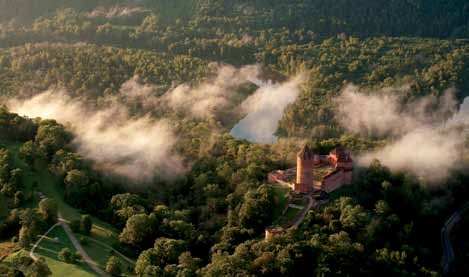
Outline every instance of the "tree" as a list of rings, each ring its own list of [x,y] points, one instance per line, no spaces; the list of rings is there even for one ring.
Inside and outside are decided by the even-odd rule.
[[[80,232],[81,227],[81,223],[80,220],[76,219],[74,220],[72,220],[69,225],[72,231],[76,233]]]
[[[28,248],[32,240],[30,233],[30,231],[27,227],[23,226],[24,227],[21,227],[19,234],[19,239],[18,241],[19,245],[23,248]]]
[[[83,171],[78,170],[74,169],[74,170],[69,171],[66,176],[64,181],[67,186],[78,187],[82,187],[86,186],[89,182],[89,179],[85,172]]]
[[[178,259],[179,263],[179,267],[190,271],[193,274],[191,275],[195,275],[196,270],[198,269],[201,263],[201,259],[192,257],[191,253],[188,251],[186,251],[181,254]]]
[[[137,260],[135,267],[135,273],[139,276],[153,276],[144,274],[146,271],[150,271],[149,266],[150,267],[155,267],[151,271],[161,271],[160,267],[159,266],[157,270],[155,265],[153,264],[156,264],[156,256],[155,252],[156,252],[154,248],[151,248],[142,252],[141,252]]]
[[[113,221],[120,226],[124,226],[126,221],[133,215],[138,214],[145,213],[144,202],[138,195],[127,193],[122,194],[117,194],[112,197],[111,201],[111,205],[110,205],[113,210]]]
[[[159,19],[157,15],[153,14],[146,16],[139,27],[138,26],[137,31],[138,33],[145,32],[156,32],[158,25]]]
[[[48,198],[46,198],[41,200],[38,207],[38,211],[39,213],[45,221],[52,222],[57,220],[58,212],[58,208],[57,203],[54,199]]]
[[[33,141],[28,141],[21,146],[19,151],[21,159],[23,159],[27,164],[31,166],[34,165],[34,161],[37,156],[37,151]]]
[[[12,170],[11,170],[9,174],[7,175],[9,176],[7,182],[4,178],[3,181],[3,186],[1,190],[1,192],[10,197],[14,196],[14,193],[20,189],[21,189],[22,185],[22,171],[20,168],[16,168]],[[2,182],[0,178],[0,186]]]
[[[146,266],[141,272],[136,266],[135,273],[136,271],[137,276],[163,276],[164,274],[164,272],[160,267],[156,266],[148,265],[150,266]],[[138,266],[138,261],[137,264]]]
[[[11,159],[12,159],[11,155],[8,149],[2,148],[0,146],[0,186],[1,186],[8,182],[12,165]]]
[[[154,247],[144,251],[140,254],[137,260],[135,271],[139,276],[149,269],[147,267],[152,267],[165,268],[165,266],[178,263],[178,259],[181,254],[186,251],[186,242],[181,240],[177,240],[166,238],[158,238],[155,242]]]
[[[64,127],[53,120],[44,120],[40,122],[35,139],[35,141],[38,145],[40,150],[48,157],[51,157],[57,150],[61,149],[69,142],[71,138],[70,134],[65,131]]]
[[[74,263],[76,262],[76,258],[74,254],[73,254],[69,248],[63,248],[59,251],[58,255],[58,259],[64,262],[69,263]]]
[[[124,243],[130,244],[135,246],[143,248],[144,246],[148,244],[148,241],[152,234],[154,230],[152,220],[148,215],[144,214],[139,214],[131,217],[127,220],[126,225],[119,237],[120,241]]]
[[[35,277],[45,277],[50,276],[53,274],[52,273],[43,257],[40,257],[40,258],[34,261],[31,265],[26,272],[27,272],[26,276]]]
[[[19,207],[23,201],[24,197],[24,195],[22,191],[17,191],[14,196],[14,205],[15,207]]]
[[[28,235],[30,239],[34,238],[35,236],[41,232],[44,228],[45,227],[43,219],[40,216],[37,211],[32,209],[27,208],[25,209],[21,209],[19,212],[19,223],[20,221],[22,227]]]
[[[114,256],[111,256],[108,260],[106,264],[106,269],[105,267],[106,272],[112,275],[113,276],[120,276],[121,272],[121,264],[118,258]]]
[[[89,235],[91,231],[92,227],[92,221],[91,216],[87,215],[83,215],[81,218],[80,223],[82,233],[86,235]]]
[[[270,187],[264,185],[260,187],[255,191],[250,191],[245,194],[242,205],[240,206],[238,215],[239,219],[239,226],[248,229],[253,229],[259,232],[264,229],[265,226],[271,223],[272,209],[274,200],[272,191]]]
[[[159,238],[155,240],[154,247],[155,251],[156,250],[154,254],[156,254],[158,258],[159,265],[164,267],[164,265],[177,263],[180,255],[186,250],[187,246],[185,241],[166,238]]]
[[[73,153],[62,149],[59,149],[54,155],[52,159],[52,164],[51,168],[55,174],[62,178],[66,177],[67,173],[75,169],[79,170],[79,169],[83,168],[82,159],[77,153]]]
[[[83,210],[89,212],[96,211],[97,207],[100,207],[102,204],[100,197],[102,197],[102,186],[98,183],[90,183],[90,180],[85,171],[75,169],[68,172],[66,176],[64,181],[66,185],[65,190],[64,196],[66,201],[70,204]],[[91,196],[94,201],[88,201]]]

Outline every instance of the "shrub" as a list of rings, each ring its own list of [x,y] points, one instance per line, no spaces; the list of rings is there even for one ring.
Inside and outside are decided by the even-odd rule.
[[[80,232],[80,220],[72,220],[69,225],[72,231],[76,233]]]
[[[83,234],[88,235],[90,234],[92,227],[92,221],[90,216],[88,215],[83,215],[81,218],[81,230]]]
[[[121,265],[118,258],[114,256],[111,256],[108,260],[105,268],[106,272],[112,275],[113,276],[120,276],[122,271],[121,270]]]
[[[86,237],[81,236],[80,239],[80,243],[83,245],[87,245],[88,243],[88,239],[87,241]]]
[[[81,261],[82,257],[80,253],[77,251],[74,253],[74,258],[75,262],[80,261]]]
[[[58,259],[64,262],[69,263],[74,263],[76,262],[76,258],[75,255],[71,252],[69,248],[63,248],[63,249],[59,251],[58,255]]]

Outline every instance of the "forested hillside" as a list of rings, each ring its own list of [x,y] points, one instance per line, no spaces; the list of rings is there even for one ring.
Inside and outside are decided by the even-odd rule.
[[[61,226],[51,232],[63,241],[46,240],[39,243],[37,261],[28,257],[36,240],[62,217],[100,269],[116,276],[373,276],[385,272],[390,276],[440,276],[440,230],[449,215],[468,201],[467,115],[461,103],[469,94],[469,3],[464,0],[291,0],[229,0],[85,0],[0,0],[0,275],[51,276],[70,271],[71,276],[86,276],[96,274],[70,243]],[[289,194],[266,181],[269,172],[294,166],[299,148],[306,144],[322,155],[339,146],[348,149],[356,161],[353,184],[330,194],[328,203],[308,212],[302,224],[270,240],[263,240],[265,228],[279,221]],[[234,125],[259,106],[282,107],[279,118],[273,118],[277,140],[264,144],[236,138],[229,134]],[[364,163],[362,159],[408,141],[405,147],[390,152],[391,159]],[[340,110],[345,92],[370,101],[352,102],[349,116]],[[466,246],[456,248],[459,259],[454,275],[465,276],[467,269],[461,262]],[[380,123],[369,128],[360,111],[372,113],[365,118]],[[299,92],[292,97],[274,97],[290,90]],[[462,241],[466,222],[455,234]],[[260,120],[259,130],[269,122]]]
[[[467,35],[468,27],[468,3],[463,0],[451,0],[447,1],[439,0],[387,1],[383,0],[371,1],[333,0],[335,1],[315,0],[271,1],[258,0],[254,1],[239,0],[227,1],[216,0],[138,1],[108,0],[88,1],[21,0],[17,1],[4,0],[0,1],[0,18],[5,21],[13,19],[21,23],[29,23],[42,16],[51,16],[57,9],[66,8],[71,8],[79,12],[86,13],[94,10],[98,7],[110,7],[118,5],[125,5],[135,12],[142,13],[146,10],[155,14],[163,23],[174,23],[178,20],[187,21],[207,27],[215,23],[230,23],[232,29],[243,28],[251,28],[255,30],[286,27],[292,29],[302,28],[323,35],[334,35],[342,32],[363,37],[380,35],[397,36],[456,37],[463,37]],[[218,25],[217,28],[226,29],[227,25]]]

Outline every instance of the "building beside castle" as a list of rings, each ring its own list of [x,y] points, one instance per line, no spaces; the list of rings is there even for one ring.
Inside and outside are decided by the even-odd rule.
[[[285,170],[278,170],[268,174],[268,180],[272,183],[278,183],[290,187],[294,192],[309,193],[315,191],[324,191],[329,193],[343,186],[351,183],[352,179],[353,161],[348,151],[341,148],[336,148],[327,155],[317,155],[306,145],[297,155],[297,164],[296,168],[292,168]]]

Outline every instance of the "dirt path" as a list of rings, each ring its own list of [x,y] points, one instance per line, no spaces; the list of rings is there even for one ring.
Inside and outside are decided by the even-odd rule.
[[[61,223],[57,223],[52,226],[42,235],[40,237],[36,242],[31,249],[29,253],[29,256],[35,261],[39,260],[38,259],[34,254],[34,252],[37,247],[44,238],[56,227]]]
[[[76,249],[80,254],[84,262],[88,264],[92,270],[96,272],[100,276],[109,276],[108,274],[99,268],[97,264],[86,252],[77,238],[73,232],[70,228],[65,219],[62,218],[59,213],[58,218],[59,222],[50,227],[35,243],[31,249],[28,255],[35,261],[39,259],[34,255],[35,250],[42,241],[53,229],[60,225],[64,230],[72,243]],[[135,261],[129,258],[117,250],[112,247],[90,237],[87,236],[85,237],[93,242],[113,251],[122,258],[130,263],[135,265]]]
[[[98,267],[96,263],[86,252],[64,219],[59,214],[58,221],[59,219],[59,224],[62,226],[70,240],[76,249],[80,254],[84,262],[85,262],[100,276],[109,276],[109,275]]]
[[[298,227],[301,223],[305,217],[307,213],[311,208],[313,206],[314,202],[313,197],[312,199],[311,195],[307,195],[306,197],[308,198],[308,202],[307,206],[303,208],[303,209],[300,213],[300,215],[295,221],[292,226],[293,227]]]

